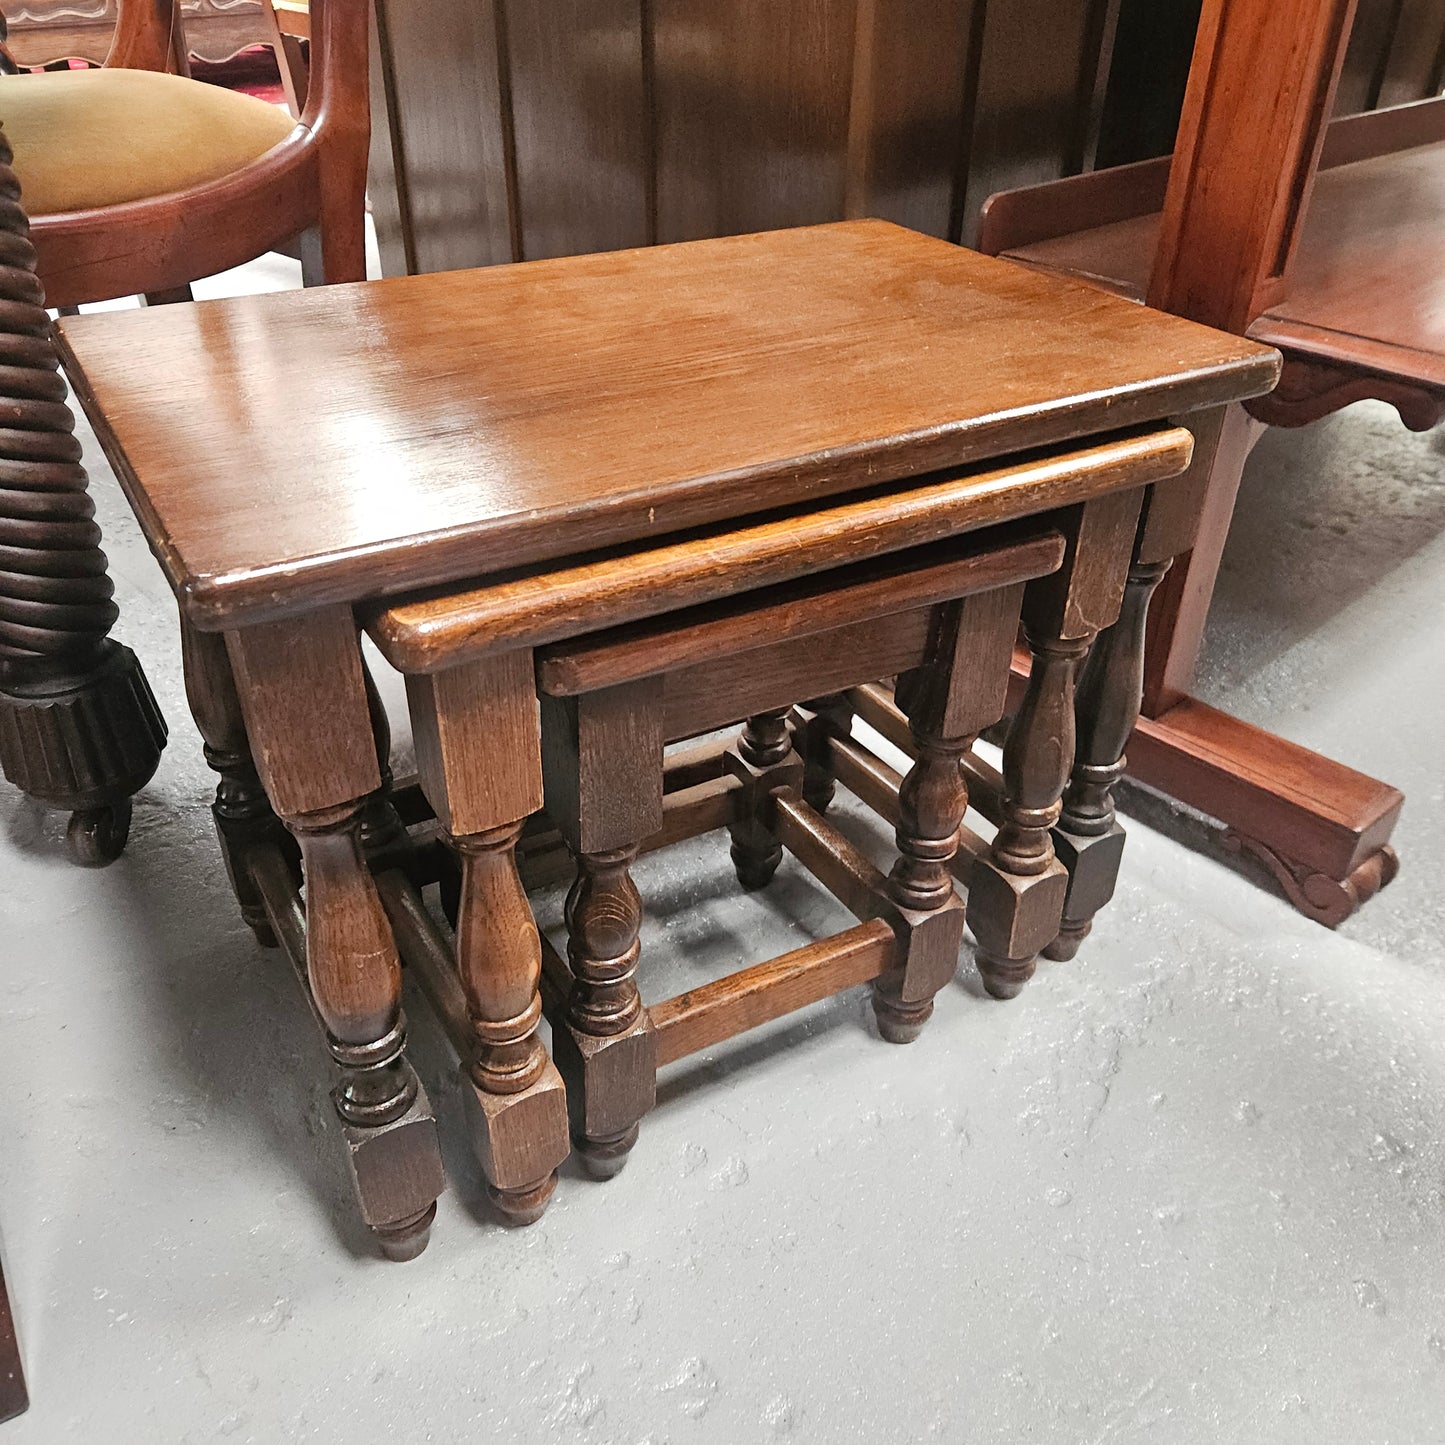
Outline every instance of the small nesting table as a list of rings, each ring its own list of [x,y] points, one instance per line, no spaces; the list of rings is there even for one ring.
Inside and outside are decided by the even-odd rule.
[[[915,1034],[956,965],[965,917],[952,878],[965,878],[981,968],[992,993],[1014,994],[1060,929],[1069,896],[1103,902],[1113,873],[1059,861],[1052,834],[1074,758],[1075,672],[1102,630],[1080,694],[1082,816],[1118,856],[1108,792],[1132,713],[1148,583],[1188,541],[1197,495],[1189,417],[1269,388],[1279,365],[1271,350],[875,221],[64,322],[66,368],[179,600],[188,695],[219,784],[214,814],[244,917],[296,961],[342,1079],[335,1095],[363,1213],[387,1253],[405,1258],[424,1245],[443,1179],[433,1114],[404,1054],[400,962],[414,968],[461,1054],[473,1141],[502,1214],[523,1223],[542,1212],[572,1137],[593,1172],[609,1174],[626,1158],[661,1065],[845,986],[873,979],[881,1032],[902,1042]],[[763,887],[786,846],[860,918],[853,930],[646,1009],[636,982],[640,901],[627,869],[638,849],[727,825],[743,885]],[[361,657],[363,627],[406,677],[420,778],[392,780],[385,720]],[[900,861],[883,877],[822,816],[838,780],[895,820]],[[849,688],[896,676],[877,708],[902,724],[919,760],[902,780],[851,738]],[[576,860],[566,961],[543,945],[524,893],[524,877],[556,876],[563,845]],[[968,752],[974,737],[1001,715],[1019,618],[1035,663],[996,776]],[[987,842],[962,825],[969,779],[999,828]],[[663,758],[663,744],[742,720],[741,735]],[[438,880],[455,911],[455,936],[434,921],[418,890]],[[537,1036],[545,992],[566,1084]],[[179,407],[166,378],[191,381]]]

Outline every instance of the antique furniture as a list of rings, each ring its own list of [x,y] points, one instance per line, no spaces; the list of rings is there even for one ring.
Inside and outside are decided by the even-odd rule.
[[[1445,417],[1445,313],[1441,239],[1445,232],[1445,99],[1324,123],[1352,12],[1349,4],[1258,2],[1206,6],[1175,162],[1151,162],[995,197],[985,211],[982,249],[1081,277],[1174,311],[1268,341],[1286,355],[1281,387],[1228,418],[1199,539],[1186,564],[1162,588],[1151,623],[1144,719],[1128,752],[1132,774],[1228,826],[1227,842],[1265,862],[1295,906],[1325,924],[1336,925],[1394,875],[1397,864],[1387,842],[1404,799],[1398,790],[1210,708],[1187,693],[1244,459],[1262,422],[1297,427],[1365,396],[1392,402],[1408,427],[1422,431]],[[1256,62],[1261,52],[1288,60],[1265,73]]]
[[[123,0],[113,47],[104,70],[12,77],[0,97],[17,170],[26,189],[39,270],[50,304],[61,307],[138,293],[172,298],[196,278],[224,270],[303,237],[302,255],[309,279],[335,281],[364,278],[365,171],[369,132],[366,7],[353,1],[316,0],[313,80],[302,120],[294,126],[278,107],[166,73],[176,15],[173,0]]]
[[[621,1161],[657,1064],[850,983],[877,977],[885,1029],[909,1037],[955,965],[962,921],[947,878],[965,808],[957,757],[1003,706],[1004,670],[1021,606],[1039,662],[1007,748],[1003,827],[991,844],[970,840],[971,907],[994,989],[1013,993],[1059,927],[1065,880],[1048,838],[1072,755],[1072,671],[1091,637],[1118,615],[1137,517],[1152,547],[1187,545],[1192,478],[1148,486],[1185,468],[1192,439],[1165,420],[1267,389],[1278,369],[1274,352],[875,221],[342,288],[65,320],[59,329],[70,376],[180,602],[189,697],[215,769],[218,834],[245,917],[301,967],[343,1081],[336,1097],[365,1217],[391,1254],[423,1244],[442,1178],[432,1114],[404,1056],[399,960],[416,969],[461,1055],[473,1138],[499,1208],[518,1221],[538,1215],[568,1148],[562,1082],[538,1040],[540,943],[517,876],[516,845],[555,867],[557,831],[579,854],[569,981],[554,961],[552,983],[568,995],[556,1037],[586,1158],[602,1171]],[[638,906],[626,870],[635,848],[729,822],[744,880],[762,884],[783,844],[864,915],[858,929],[643,1016],[633,976]],[[898,672],[924,760],[895,790],[901,862],[884,882],[797,796],[787,706],[887,672]],[[357,646],[362,622],[406,676],[421,779],[389,786],[385,728]],[[740,742],[662,767],[662,738],[751,716]],[[176,413],[159,358],[210,383],[204,401]],[[806,741],[816,802],[836,770],[823,726]],[[445,882],[457,916],[454,940],[429,916],[418,887]]]

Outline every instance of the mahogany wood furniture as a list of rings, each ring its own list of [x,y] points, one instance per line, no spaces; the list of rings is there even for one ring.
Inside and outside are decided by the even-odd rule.
[[[1229,418],[1197,545],[1162,590],[1150,628],[1145,714],[1129,751],[1132,774],[1228,825],[1226,841],[1263,861],[1298,908],[1322,922],[1336,925],[1394,875],[1397,864],[1387,842],[1403,801],[1398,790],[1209,708],[1187,694],[1242,465],[1259,429],[1250,417],[1277,425],[1300,426],[1364,396],[1389,400],[1412,429],[1430,428],[1445,416],[1445,279],[1440,241],[1445,231],[1445,99],[1324,123],[1350,17],[1350,5],[1207,5],[1175,162],[1152,162],[993,198],[986,209],[981,245],[1267,341],[1286,355],[1281,386]],[[1268,76],[1256,64],[1261,52],[1286,57]],[[1257,145],[1238,147],[1243,132],[1261,137]]]
[[[367,79],[367,8],[356,0],[315,0],[312,79],[301,121],[289,128],[273,106],[222,92],[227,103],[267,122],[253,155],[217,170],[208,151],[224,137],[204,127],[175,155],[162,146],[153,154],[154,190],[134,169],[139,123],[129,135],[126,117],[145,111],[148,125],[189,124],[190,97],[197,95],[214,107],[216,89],[166,75],[178,22],[174,0],[122,0],[115,40],[103,72],[13,77],[1,99],[21,181],[44,168],[47,144],[98,117],[111,90],[123,112],[88,143],[102,158],[113,149],[113,164],[92,166],[98,187],[124,174],[131,199],[117,200],[108,190],[101,205],[67,199],[68,209],[39,215],[31,206],[32,237],[49,303],[57,308],[131,294],[172,295],[198,277],[225,270],[303,237],[302,258],[311,280],[361,280],[365,274],[365,174],[370,126]],[[152,73],[115,78],[112,69]],[[82,154],[79,138],[67,154]]]
[[[539,868],[555,866],[557,830],[578,856],[569,967],[551,964],[575,1135],[598,1171],[620,1164],[661,1062],[854,982],[876,977],[884,1032],[909,1037],[956,964],[962,915],[947,878],[965,808],[958,757],[999,711],[1020,608],[1038,661],[1008,747],[998,837],[970,843],[973,924],[991,988],[1014,993],[1060,925],[1065,879],[1048,839],[1072,756],[1072,674],[1091,637],[1118,615],[1136,523],[1176,548],[1195,501],[1186,468],[1193,438],[1165,417],[1203,414],[1274,383],[1278,357],[1270,350],[874,221],[63,322],[68,371],[180,602],[190,700],[220,782],[215,818],[244,916],[297,959],[343,1080],[337,1099],[365,1218],[394,1254],[423,1243],[442,1175],[431,1114],[404,1056],[399,960],[415,968],[461,1054],[473,1140],[500,1210],[519,1222],[537,1217],[569,1145],[563,1082],[539,1041],[541,944],[518,878],[518,842]],[[626,870],[637,848],[728,823],[743,880],[763,884],[784,845],[861,914],[859,928],[644,1015],[634,979],[639,904]],[[894,791],[901,862],[883,881],[817,815],[832,772],[877,770],[864,756],[833,762],[826,724],[798,717],[812,782],[791,751],[789,708],[826,720],[837,688],[894,673],[923,761]],[[362,622],[407,678],[421,782],[388,788],[385,735],[357,645]],[[662,769],[662,740],[748,717],[741,740]],[[210,381],[207,404],[176,413],[151,357]],[[432,921],[417,889],[444,880],[457,906],[454,938]]]
[[[72,857],[83,864],[103,864],[118,856],[128,835],[131,797],[155,774],[167,729],[135,654],[108,636],[118,615],[62,378],[7,140],[0,129],[0,498],[0,763],[7,778],[33,797],[72,813],[67,836]]]

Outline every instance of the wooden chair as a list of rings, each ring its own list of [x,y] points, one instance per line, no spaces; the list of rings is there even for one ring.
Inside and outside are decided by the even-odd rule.
[[[365,275],[364,212],[369,128],[367,6],[354,0],[317,0],[313,21],[313,82],[299,123],[261,101],[171,74],[178,22],[176,0],[124,0],[111,52],[103,69],[11,77],[0,94],[0,108],[29,214],[40,276],[50,304],[59,307],[141,293],[158,300],[179,299],[191,281],[239,265],[300,238],[307,283],[362,280]]]
[[[1205,706],[1188,693],[1243,464],[1264,423],[1297,427],[1367,396],[1389,401],[1411,429],[1424,430],[1445,417],[1445,342],[1440,235],[1445,224],[1445,98],[1327,123],[1354,10],[1353,0],[1209,0],[1201,22],[1175,156],[992,197],[985,207],[980,249],[1082,277],[1167,310],[1267,341],[1286,357],[1279,389],[1229,413],[1219,433],[1200,532],[1192,551],[1161,584],[1150,618],[1142,719],[1129,745],[1129,773],[1227,825],[1226,844],[1263,862],[1299,910],[1333,927],[1394,876],[1397,864],[1387,842],[1404,799],[1397,789]]]

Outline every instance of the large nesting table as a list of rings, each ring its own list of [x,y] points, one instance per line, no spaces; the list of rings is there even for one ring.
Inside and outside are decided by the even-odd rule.
[[[179,601],[189,700],[220,782],[215,809],[223,853],[245,918],[296,962],[342,1078],[335,1097],[365,1218],[388,1253],[407,1257],[424,1244],[443,1180],[433,1115],[404,1054],[399,962],[415,968],[461,1054],[472,1135],[498,1207],[517,1222],[540,1214],[571,1136],[596,1174],[625,1159],[660,1065],[839,988],[872,979],[883,1036],[911,1039],[957,964],[964,914],[950,875],[964,877],[984,981],[1001,997],[1018,991],[1042,948],[1108,897],[1120,837],[1107,796],[1137,699],[1137,657],[1149,587],[1191,535],[1191,417],[1269,388],[1279,363],[1271,350],[875,221],[68,321],[60,329],[69,374]],[[643,1008],[636,980],[639,902],[627,868],[638,849],[723,825],[745,886],[764,886],[784,845],[859,916],[859,927],[681,998]],[[547,980],[565,1086],[538,1037],[543,951],[518,875],[555,866],[561,837],[576,861],[567,961],[548,953]],[[363,627],[406,676],[420,780],[392,780],[385,720],[359,650]],[[895,819],[900,861],[882,876],[822,816],[839,778]],[[846,689],[898,676],[875,702],[903,724],[919,760],[903,780],[851,739]],[[972,739],[1000,716],[1019,618],[1036,662],[997,775],[971,758]],[[988,842],[964,825],[965,781],[977,782],[998,834]],[[662,758],[663,743],[746,719],[741,736]],[[1059,823],[1075,750],[1075,679],[1087,653],[1078,767]],[[456,932],[434,919],[418,890],[439,880]],[[182,404],[167,379],[191,379]]]

